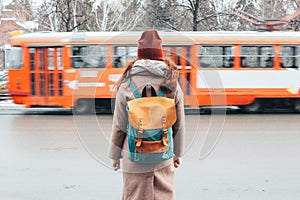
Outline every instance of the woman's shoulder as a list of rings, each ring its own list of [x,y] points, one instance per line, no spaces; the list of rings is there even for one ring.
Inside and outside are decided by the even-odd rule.
[[[178,101],[183,99],[184,97],[183,92],[179,83],[178,81],[177,84],[177,85],[175,93],[175,100]]]
[[[129,84],[129,82],[127,81],[122,81],[122,82],[119,87],[117,92],[119,92],[123,93],[128,91],[130,87]]]

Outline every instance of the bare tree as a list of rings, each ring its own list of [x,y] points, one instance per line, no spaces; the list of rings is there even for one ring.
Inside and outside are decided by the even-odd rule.
[[[182,0],[177,2],[176,6],[175,3],[173,6],[179,7],[181,8],[180,13],[184,16],[184,20],[182,22],[187,25],[182,29],[186,30],[199,31],[209,30],[213,30],[217,29],[218,25],[218,23],[216,23],[216,18],[220,15],[224,15],[227,13],[222,13],[218,10],[218,6],[220,1],[208,0]]]
[[[198,29],[198,24],[201,22],[199,18],[199,14],[201,6],[200,2],[201,4],[203,1],[201,3],[201,0],[188,0],[186,5],[188,9],[192,15],[192,20],[193,24],[192,25],[192,29],[193,31],[197,31]]]
[[[165,5],[165,0],[145,0],[144,2],[143,9],[145,13],[145,18],[143,19],[144,23],[144,26],[148,28],[165,29],[165,22],[169,20],[168,11],[169,8],[166,8]]]
[[[64,31],[68,32],[75,31],[79,28],[83,27],[86,22],[92,17],[92,5],[90,1],[86,0],[57,0],[53,1],[48,1],[44,2],[39,11],[39,20],[42,25],[43,23],[43,29],[47,30],[56,31]]]
[[[190,23],[187,19],[189,13],[187,11],[180,3],[178,0],[146,0],[142,5],[142,9],[144,10],[145,14],[145,16],[143,20],[145,29],[146,28],[152,28],[168,30],[174,30],[178,31],[187,30],[190,28],[188,28]]]
[[[118,12],[119,15],[117,19],[115,20],[111,30],[119,30],[126,31],[140,29],[141,26],[142,28],[143,22],[142,20],[145,15],[145,11],[144,13],[141,6],[141,2],[143,1],[130,1],[126,2],[124,1],[120,7],[119,11]]]
[[[44,29],[54,31],[75,31],[79,30],[92,31],[104,31],[127,30],[132,30],[136,28],[134,27],[140,26],[140,21],[144,13],[142,12],[140,4],[141,1],[110,1],[100,0],[96,1],[88,0],[56,0],[54,1],[44,2],[39,12],[39,20],[44,25]]]
[[[30,0],[13,0],[11,4],[12,6],[13,4],[17,20],[22,22],[26,21],[30,21],[34,20],[35,17],[32,8],[32,4]]]
[[[252,28],[252,30],[256,29],[265,30],[286,30],[291,28],[295,29],[293,22],[299,21],[296,19],[300,14],[299,5],[299,0],[295,1],[287,0],[262,0],[258,1],[251,1],[250,4],[246,1],[239,1],[239,4],[243,7],[249,9],[236,9],[236,16],[240,17],[243,20],[244,24],[250,24],[257,27]],[[288,22],[292,22],[289,25]]]
[[[92,31],[127,31],[134,30],[141,26],[141,21],[144,14],[141,9],[141,1],[96,1],[93,5],[93,16],[90,20],[86,25],[87,26],[87,30]]]
[[[179,31],[212,31],[229,30],[233,31],[248,30],[256,30],[255,25],[232,13],[232,10],[245,12],[250,14],[259,18],[281,18],[293,13],[299,6],[299,0],[134,0],[112,0],[108,1],[104,0],[52,0],[44,2],[39,10],[38,17],[40,24],[41,30],[62,31],[76,31],[80,30],[91,31],[122,31],[139,30],[147,28],[168,29]],[[33,20],[35,16],[30,7],[31,0],[14,0],[22,10],[26,10],[26,20]],[[295,31],[299,29],[300,20],[297,18],[292,21],[291,25]]]

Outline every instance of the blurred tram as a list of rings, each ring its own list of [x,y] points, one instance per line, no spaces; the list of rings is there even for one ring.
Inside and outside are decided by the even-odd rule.
[[[185,107],[190,108],[197,108],[205,106],[237,106],[246,112],[258,112],[269,107],[285,107],[300,112],[300,56],[300,32],[176,32],[160,31],[166,58],[172,59],[178,66],[180,74],[179,82],[184,93]],[[137,42],[142,32],[40,32],[20,35],[11,38],[9,56],[6,56],[5,66],[8,71],[9,83],[9,93],[16,104],[24,104],[28,107],[47,106],[71,108],[78,113],[86,113],[98,108],[110,108],[114,95],[114,86],[123,72],[125,64],[137,56]]]

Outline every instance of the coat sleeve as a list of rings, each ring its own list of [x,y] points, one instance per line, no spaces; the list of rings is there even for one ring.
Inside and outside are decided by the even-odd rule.
[[[110,149],[110,153],[109,157],[114,160],[120,159],[122,156],[122,150],[123,146],[126,136],[128,120],[126,108],[127,103],[126,98],[124,92],[124,88],[120,87],[118,92],[117,93],[115,101],[115,108],[113,116],[112,134],[111,139]]]
[[[178,83],[177,89],[178,87],[177,92],[175,97],[176,109],[177,118],[176,122],[173,126],[173,130],[174,146],[174,152],[175,156],[180,157],[182,157],[184,152],[184,148],[185,130],[185,119],[184,106],[184,102],[183,93]]]

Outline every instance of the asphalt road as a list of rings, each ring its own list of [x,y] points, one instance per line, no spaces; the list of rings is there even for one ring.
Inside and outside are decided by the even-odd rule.
[[[186,151],[181,168],[176,169],[176,200],[238,200],[265,200],[300,199],[300,158],[300,114],[266,114],[254,115],[233,114],[227,115],[220,113],[216,114],[186,115]],[[70,112],[62,113],[42,113],[36,112],[26,113],[11,111],[0,115],[0,200],[100,200],[121,199],[121,172],[115,172],[110,167],[110,161],[107,157],[112,119],[112,115],[73,116]]]

